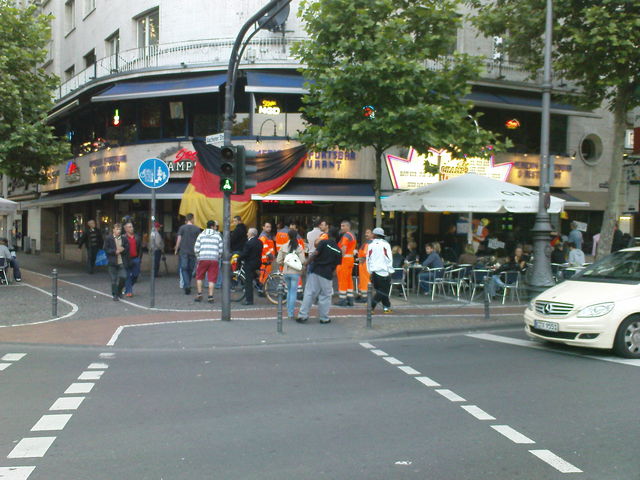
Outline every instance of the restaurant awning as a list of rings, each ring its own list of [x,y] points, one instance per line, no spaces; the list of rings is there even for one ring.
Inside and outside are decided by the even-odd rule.
[[[161,80],[152,80],[140,82],[126,82],[118,83],[99,94],[92,97],[92,102],[100,102],[136,99],[199,94],[219,92],[219,88],[226,80],[226,75],[222,74],[217,74],[198,77]]]
[[[44,195],[35,200],[20,202],[20,209],[25,209],[35,207],[49,208],[58,206],[62,204],[88,201],[99,200],[105,195],[120,191],[127,187],[129,183],[114,185],[108,185],[100,187],[91,187],[81,188],[63,192]]]
[[[502,109],[531,111],[538,112],[542,112],[542,98],[527,97],[516,95],[502,94],[480,91],[474,91],[463,98],[469,100],[476,106],[497,108]],[[580,110],[573,106],[555,102],[551,102],[550,113],[554,114],[567,115],[598,117],[599,115],[589,112]]]
[[[370,182],[353,182],[325,181],[306,179],[295,179],[290,182],[281,190],[275,194],[264,196],[257,194],[252,195],[252,200],[267,201],[301,201],[324,202],[375,202],[375,197],[373,187]]]
[[[585,191],[570,190],[563,192],[576,200],[580,203],[568,203],[568,209],[573,210],[605,211],[608,201],[608,192],[606,191],[599,192]]]
[[[156,198],[160,200],[171,199],[181,199],[185,189],[189,182],[189,179],[185,178],[186,179],[179,179],[171,180],[162,187],[156,189]],[[113,196],[117,200],[128,200],[137,199],[146,200],[151,199],[152,193],[152,189],[145,186],[140,182],[136,182],[127,189]]]
[[[293,75],[269,73],[253,72],[249,71],[247,74],[247,84],[245,88],[245,92],[262,93],[307,94],[309,90],[304,87],[305,79],[298,75]]]

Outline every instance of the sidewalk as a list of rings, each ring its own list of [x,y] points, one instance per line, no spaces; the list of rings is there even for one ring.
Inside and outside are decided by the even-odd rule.
[[[24,282],[0,287],[0,301],[3,305],[0,320],[0,342],[38,343],[88,345],[106,345],[117,331],[137,324],[189,322],[189,327],[181,326],[187,337],[194,332],[189,343],[207,345],[240,345],[262,343],[302,341],[307,342],[353,338],[357,339],[438,331],[460,330],[521,325],[524,304],[490,305],[490,319],[484,319],[484,304],[445,298],[432,302],[430,297],[409,294],[408,301],[394,293],[392,300],[394,313],[390,315],[374,314],[372,328],[366,328],[366,307],[361,304],[349,308],[332,307],[330,314],[333,321],[330,325],[319,325],[313,318],[313,310],[309,324],[299,325],[284,318],[284,334],[276,334],[276,306],[256,296],[256,306],[245,306],[232,302],[232,323],[220,322],[220,290],[215,291],[216,301],[213,305],[193,302],[193,295],[186,295],[179,287],[176,272],[156,279],[155,308],[150,308],[150,284],[148,276],[143,274],[134,288],[135,297],[116,302],[111,299],[109,278],[104,267],[92,275],[87,274],[83,265],[73,262],[62,264],[55,258],[42,255],[23,255],[19,256]],[[57,317],[52,316],[52,285],[51,274],[54,268],[58,271],[58,292]],[[207,320],[217,324],[214,329],[195,327]],[[176,343],[170,340],[161,344],[168,346]]]

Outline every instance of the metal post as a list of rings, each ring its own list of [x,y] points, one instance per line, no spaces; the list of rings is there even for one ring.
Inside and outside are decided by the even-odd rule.
[[[277,300],[278,304],[277,309],[277,333],[283,334],[283,299],[284,289],[282,281],[277,288]]]
[[[58,289],[58,274],[57,269],[54,268],[52,272],[52,317],[57,317],[57,309]]]
[[[366,324],[366,328],[372,328],[372,308],[373,292],[373,288],[371,283],[369,283],[367,287],[367,297]]]
[[[552,0],[547,0],[546,5],[545,39],[544,48],[544,76],[542,86],[541,153],[540,158],[540,180],[538,210],[535,223],[532,229],[534,242],[533,272],[531,276],[530,285],[535,290],[541,290],[554,285],[550,261],[550,252],[549,235],[552,229],[549,215],[547,210],[550,202],[550,188],[553,178],[549,171],[549,140],[550,118],[551,76],[552,26],[553,19]]]
[[[483,281],[484,283],[484,319],[486,320],[490,319],[490,300],[489,295],[488,284],[490,280],[490,276],[485,276]]]
[[[151,245],[150,254],[151,258],[150,289],[150,306],[152,309],[155,305],[155,278],[156,274],[155,267],[155,238],[151,240]],[[158,234],[156,227],[155,229],[156,215],[156,190],[154,187],[151,192],[151,230],[153,235],[154,231],[157,236]]]

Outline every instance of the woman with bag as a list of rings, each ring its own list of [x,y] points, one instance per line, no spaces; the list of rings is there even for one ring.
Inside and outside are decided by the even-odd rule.
[[[284,278],[287,289],[287,310],[289,319],[293,319],[295,311],[295,303],[297,295],[297,286],[303,269],[304,261],[304,248],[298,244],[298,232],[292,229],[288,231],[289,242],[283,245],[278,252],[277,259],[278,265],[282,266]]]

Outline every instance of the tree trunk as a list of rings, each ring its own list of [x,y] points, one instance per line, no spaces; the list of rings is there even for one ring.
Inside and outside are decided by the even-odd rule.
[[[383,150],[375,148],[375,181],[374,188],[375,202],[376,220],[375,227],[382,227],[381,193],[381,178],[382,164]]]
[[[611,252],[612,242],[615,224],[622,212],[621,196],[624,191],[625,186],[623,178],[623,168],[624,160],[623,156],[626,125],[627,108],[630,96],[630,89],[625,87],[619,87],[614,101],[613,138],[613,148],[610,175],[608,183],[608,200],[604,215],[600,233],[600,238],[596,254],[596,259],[599,259]]]

